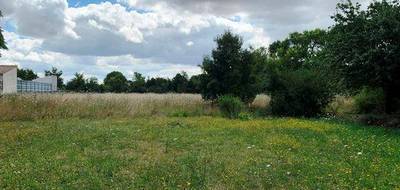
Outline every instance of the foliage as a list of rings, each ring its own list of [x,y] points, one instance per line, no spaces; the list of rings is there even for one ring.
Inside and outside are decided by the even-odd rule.
[[[38,78],[38,76],[33,70],[29,69],[18,69],[17,72],[18,79],[19,78],[23,80],[33,80]]]
[[[159,93],[163,93],[172,92],[171,87],[171,81],[168,79],[161,78],[157,77],[159,78],[153,78],[149,79],[146,83],[146,86],[147,92]]]
[[[258,74],[257,62],[254,61],[253,52],[250,50],[243,50],[242,48],[243,42],[241,37],[228,31],[215,39],[217,46],[212,52],[212,57],[205,57],[201,66],[203,72],[203,76],[201,81],[202,85],[202,95],[205,100],[216,100],[219,96],[230,94],[239,97],[244,102],[249,103],[253,101],[255,97],[260,91],[260,77]]]
[[[107,92],[113,92],[118,93],[127,92],[128,88],[128,82],[126,78],[122,73],[117,71],[114,71],[108,74],[107,75],[104,80],[104,85]]]
[[[183,93],[188,91],[188,88],[189,78],[186,72],[182,71],[181,73],[176,74],[176,76],[172,79],[171,84],[171,88],[174,92],[179,93]]]
[[[57,76],[57,85],[58,89],[63,89],[64,87],[64,82],[62,77],[61,77],[63,73],[62,71],[57,69],[58,68],[52,67],[52,69],[50,70],[45,70],[45,76]]]
[[[218,106],[223,116],[232,119],[239,118],[239,116],[242,111],[244,107],[244,105],[240,98],[228,95],[225,95],[218,98]]]
[[[3,31],[1,27],[0,28],[0,50],[3,49],[7,50],[8,49],[6,45],[6,43],[4,37],[2,33]],[[2,17],[2,13],[0,10],[0,18]],[[0,56],[1,58],[1,53]]]
[[[387,113],[391,113],[400,108],[400,105],[397,103],[400,96],[400,66],[399,62],[400,54],[400,40],[399,36],[400,26],[400,6],[399,1],[384,1],[375,1],[369,5],[366,10],[362,10],[360,4],[354,4],[349,1],[338,4],[337,10],[337,14],[333,16],[335,23],[331,30],[327,49],[333,70],[341,75],[346,86],[351,89],[358,90],[365,86],[383,89],[385,97],[385,108]]]
[[[84,78],[84,75],[80,73],[75,73],[74,78],[69,81],[66,86],[66,90],[70,91],[79,92],[85,92],[86,90],[86,82]]]
[[[200,94],[201,92],[201,79],[203,75],[199,74],[201,75],[193,75],[190,79],[188,83],[187,92],[189,93]]]
[[[306,69],[301,69],[294,71],[281,71],[275,74],[269,87],[269,91],[271,95],[271,102],[270,104],[272,113],[276,115],[285,116],[296,116],[313,117],[321,114],[323,110],[328,104],[333,97],[329,84],[324,77],[320,75],[317,71]]]
[[[145,93],[146,91],[146,82],[145,78],[141,73],[135,72],[134,71],[134,76],[133,80],[130,84],[130,92],[141,93]]]
[[[384,98],[384,93],[383,89],[372,89],[369,87],[365,87],[354,97],[355,103],[355,105],[357,113],[380,113],[384,112],[384,102],[385,102]]]
[[[271,44],[269,48],[270,59],[285,67],[286,69],[295,70],[303,68],[308,68],[317,66],[321,64],[321,60],[320,62],[322,51],[326,45],[327,31],[319,29],[309,31],[305,31],[302,33],[296,32],[290,34],[288,38],[287,38],[282,41],[276,41]]]
[[[98,83],[98,79],[96,77],[92,77],[90,78],[85,80],[85,88],[87,92],[104,92],[104,86]]]

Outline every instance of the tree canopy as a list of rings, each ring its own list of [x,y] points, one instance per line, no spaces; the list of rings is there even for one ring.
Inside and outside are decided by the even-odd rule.
[[[45,76],[57,76],[57,86],[59,89],[63,89],[64,87],[64,82],[62,77],[61,77],[63,73],[62,71],[57,69],[58,68],[52,67],[52,69],[50,70],[45,70]]]
[[[23,80],[33,80],[38,78],[38,76],[33,70],[29,69],[25,69],[21,68],[23,69],[18,69],[17,72],[17,77]]]
[[[6,45],[6,44],[3,34],[2,35],[3,31],[1,27],[0,28],[0,50],[3,49],[8,49]],[[0,10],[0,18],[2,17],[2,13]],[[1,58],[1,53],[0,56]]]
[[[243,44],[243,40],[240,36],[236,35],[229,31],[228,31],[215,39],[217,46],[212,52],[212,57],[205,57],[201,66],[203,70],[202,85],[202,97],[209,100],[216,100],[219,96],[226,95],[231,95],[239,97],[243,101],[247,103],[252,102],[255,97],[259,92],[258,83],[257,66],[257,62],[254,61],[252,51],[242,48]]]
[[[128,88],[128,81],[124,75],[120,72],[116,71],[114,71],[108,74],[107,75],[104,80],[104,83],[106,91],[118,93],[127,92]]]
[[[347,88],[351,89],[360,90],[363,86],[367,86],[377,88],[383,88],[385,95],[386,113],[393,112],[399,106],[400,72],[400,8],[399,1],[388,1],[384,0],[379,2],[377,1],[370,4],[366,10],[362,10],[359,3],[354,4],[350,1],[338,4],[337,10],[337,14],[333,16],[335,23],[330,32],[329,42],[327,46],[327,51],[334,70],[340,74]]]

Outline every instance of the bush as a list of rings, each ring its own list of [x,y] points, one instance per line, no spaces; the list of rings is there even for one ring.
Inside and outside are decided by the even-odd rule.
[[[305,69],[300,69],[302,70],[279,72],[274,74],[269,87],[269,90],[271,94],[271,110],[273,114],[281,116],[295,116],[314,117],[323,112],[323,110],[331,100],[333,96],[329,83],[321,75],[314,71]]]
[[[240,114],[244,107],[244,105],[240,99],[236,97],[232,96],[221,96],[218,100],[218,106],[223,116],[225,117],[232,118],[230,119],[238,118]]]
[[[375,89],[367,87],[365,87],[354,97],[355,103],[355,108],[357,113],[365,114],[368,113],[384,113],[385,109],[384,105],[385,105],[384,91],[380,88]]]

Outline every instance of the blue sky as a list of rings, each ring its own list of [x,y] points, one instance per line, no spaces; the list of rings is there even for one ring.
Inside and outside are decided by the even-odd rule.
[[[4,15],[0,22],[8,45],[9,50],[1,52],[0,64],[13,64],[25,68],[32,68],[40,74],[45,70],[54,66],[64,71],[64,76],[68,81],[76,71],[88,77],[96,77],[102,80],[107,73],[115,70],[123,72],[128,78],[132,77],[134,72],[139,72],[147,76],[173,77],[177,72],[186,71],[190,75],[198,74],[202,71],[198,66],[202,61],[203,57],[210,54],[214,44],[213,39],[227,29],[242,36],[246,46],[267,47],[273,41],[284,38],[291,32],[317,28],[326,28],[332,24],[330,17],[334,12],[337,0],[304,0],[300,1],[286,0],[217,0],[114,0],[108,1],[96,0],[0,0],[0,6]],[[364,4],[370,0],[359,0]]]

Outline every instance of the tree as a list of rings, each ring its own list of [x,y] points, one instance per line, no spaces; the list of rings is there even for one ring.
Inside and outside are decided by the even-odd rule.
[[[96,77],[92,77],[90,78],[85,80],[85,88],[87,92],[103,92],[102,86],[98,83],[98,79]]]
[[[268,55],[266,67],[267,74],[266,91],[271,97],[270,107],[273,114],[284,116],[298,116],[313,117],[319,115],[331,100],[333,95],[331,79],[326,68],[325,59],[325,48],[327,41],[327,32],[323,30],[317,29],[316,30],[292,33],[285,40],[272,43],[268,51]]]
[[[9,48],[7,48],[5,40],[2,34],[3,31],[1,27],[0,28],[0,50],[3,49],[7,50]],[[0,19],[2,17],[2,13],[0,10]],[[1,53],[0,56],[1,58]]]
[[[259,85],[259,76],[257,71],[257,64],[254,59],[252,50],[243,50],[242,48],[243,42],[241,37],[228,31],[215,39],[217,46],[212,52],[212,57],[205,57],[201,66],[203,71],[202,84],[202,95],[204,99],[210,100],[214,100],[223,95],[231,95],[239,97],[244,102],[249,103],[253,101],[256,95],[260,92]]]
[[[146,83],[146,88],[148,92],[159,93],[165,93],[170,92],[172,91],[171,86],[171,82],[169,79],[161,78],[157,77],[159,78],[153,78],[149,79]]]
[[[60,69],[60,72],[57,68],[53,67],[52,68],[51,70],[45,70],[45,76],[57,76],[57,86],[59,89],[63,89],[64,87],[64,85],[63,78],[61,77],[63,73]]]
[[[145,93],[146,91],[146,82],[145,78],[141,73],[135,72],[134,73],[133,81],[130,84],[130,92],[141,93]]]
[[[201,93],[201,78],[204,76],[200,75],[193,75],[190,79],[188,83],[187,91],[188,93],[192,93],[196,94]]]
[[[354,4],[349,1],[337,5],[337,14],[332,17],[335,22],[330,32],[329,42],[327,48],[327,52],[329,52],[329,59],[332,64],[332,69],[341,75],[347,88],[354,90],[359,90],[366,86],[374,88],[382,88],[385,95],[385,113],[391,113],[399,109],[400,85],[400,37],[399,33],[400,29],[400,6],[399,1],[375,1],[369,5],[366,10],[361,10],[361,4]]]
[[[309,68],[321,64],[320,58],[326,45],[327,37],[328,33],[324,30],[318,29],[309,31],[305,31],[301,33],[297,32],[289,34],[289,37],[282,41],[276,41],[271,44],[269,48],[269,55],[271,60],[284,67],[287,69],[295,70],[301,68]]]
[[[176,74],[176,76],[172,79],[171,84],[172,85],[171,87],[173,91],[179,93],[183,93],[187,92],[188,88],[189,78],[186,72],[182,71],[181,73]]]
[[[85,92],[86,90],[86,85],[84,77],[84,75],[79,73],[75,73],[74,78],[69,81],[66,86],[66,90],[76,92]]]
[[[112,71],[114,72],[109,73],[104,80],[104,84],[106,89],[106,91],[110,92],[119,93],[127,92],[128,88],[128,82],[126,78],[122,73],[117,71]]]
[[[23,80],[33,80],[38,78],[38,76],[33,70],[29,69],[17,69],[17,74],[18,78],[19,78]]]

